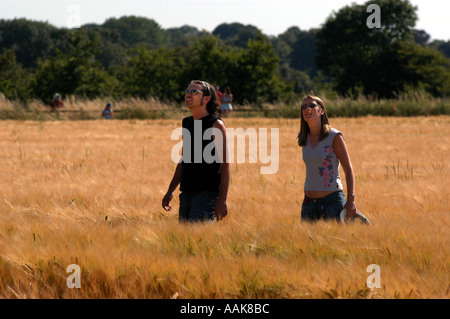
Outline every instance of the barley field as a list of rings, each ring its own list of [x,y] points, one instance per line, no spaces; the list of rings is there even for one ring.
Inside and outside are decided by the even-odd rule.
[[[300,216],[305,169],[296,139],[299,128],[299,119],[227,118],[226,125],[231,128],[279,128],[280,145],[278,173],[260,175],[261,163],[233,163],[231,184],[228,199],[229,215],[219,223],[181,226],[178,222],[178,190],[175,194],[171,212],[164,212],[160,205],[175,168],[170,153],[177,141],[170,140],[172,131],[181,125],[182,120],[0,121],[0,140],[0,298],[288,298],[448,298],[450,294],[449,172],[450,116],[401,118],[368,116],[361,118],[331,118],[331,125],[344,132],[356,177],[356,205],[372,222],[371,227],[357,223],[341,224],[335,222],[301,223]],[[80,288],[69,289],[67,266],[77,264],[81,268]],[[378,265],[380,270],[380,288],[369,288],[366,282],[372,272],[367,270],[370,265]]]

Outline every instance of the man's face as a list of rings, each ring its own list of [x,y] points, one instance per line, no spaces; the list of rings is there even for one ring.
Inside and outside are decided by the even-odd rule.
[[[204,103],[206,105],[204,96],[203,95],[203,88],[200,84],[192,83],[188,86],[188,87],[185,94],[185,105],[190,109],[201,107],[202,107]]]

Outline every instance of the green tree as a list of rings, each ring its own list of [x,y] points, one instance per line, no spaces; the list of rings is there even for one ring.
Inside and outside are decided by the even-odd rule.
[[[259,35],[253,40],[248,40],[247,50],[243,51],[238,62],[239,66],[233,76],[232,82],[234,85],[234,93],[236,100],[241,101],[256,102],[260,103],[265,102],[272,102],[281,98],[291,89],[281,77],[278,68],[280,60],[276,54],[271,43],[265,39],[263,35]]]
[[[122,40],[130,47],[135,47],[139,44],[145,44],[149,49],[153,49],[164,43],[165,39],[165,35],[158,23],[151,19],[133,16],[125,16],[118,19],[112,18],[106,20],[102,27],[105,28],[118,31]]]
[[[17,63],[15,54],[13,50],[6,50],[6,48],[0,56],[0,91],[6,98],[11,99],[18,99],[25,100],[29,99],[31,95],[31,91],[30,86],[32,78],[30,74],[25,70],[22,67],[19,63]]]
[[[401,89],[414,88],[412,89],[422,88],[434,96],[450,96],[450,60],[445,58],[442,53],[432,48],[424,47],[410,43],[400,42],[396,47],[395,61],[391,65],[395,68],[390,72],[401,74],[396,78],[405,86]],[[408,82],[402,82],[399,80],[407,78]]]
[[[184,68],[184,60],[177,55],[174,49],[165,49],[149,50],[143,45],[131,50],[131,58],[126,66],[119,75],[122,87],[122,94],[125,96],[132,96],[146,98],[151,96],[168,100],[178,100],[183,96],[180,81],[182,71]]]
[[[35,74],[36,82],[35,80],[34,91],[37,97],[46,100],[56,92],[58,92],[64,95],[73,94],[89,98],[92,98],[103,95],[112,95],[117,84],[117,81],[109,75],[106,71],[102,69],[99,61],[96,57],[101,53],[99,38],[89,39],[85,30],[76,30],[71,32],[65,48],[55,48],[55,54],[45,59],[39,59]]]
[[[274,47],[282,62],[287,64],[290,68],[308,73],[309,77],[315,77],[317,74],[317,67],[315,62],[316,42],[316,36],[317,30],[313,29],[306,31],[302,31],[297,27],[291,27],[283,33],[273,40]]]
[[[292,88],[294,93],[304,93],[309,91],[313,88],[313,84],[310,77],[306,72],[294,69],[290,67],[286,64],[281,64],[279,70],[280,70],[280,74],[285,81],[290,84]]]
[[[396,74],[391,71],[394,65],[390,64],[397,60],[395,56],[397,52],[395,44],[401,42],[414,43],[413,28],[417,19],[416,8],[406,0],[383,0],[379,1],[369,1],[362,5],[352,4],[341,9],[329,17],[321,30],[317,34],[317,50],[316,61],[319,68],[334,81],[337,91],[342,94],[375,94],[381,97],[392,97],[399,93],[401,86],[397,81],[408,82],[408,78],[399,79],[391,77]],[[381,28],[370,29],[366,23],[370,14],[367,10],[368,4],[377,3],[381,9]]]
[[[183,81],[198,80],[204,80],[215,85],[225,86],[229,81],[228,77],[234,68],[237,61],[237,55],[232,53],[237,49],[227,49],[222,45],[219,44],[218,38],[205,32],[201,37],[197,38],[193,45],[184,52],[187,67],[183,73]]]
[[[425,30],[420,30],[414,29],[416,30],[413,30],[414,39],[415,43],[423,46],[427,45],[431,37]]]
[[[114,30],[107,28],[94,24],[82,25],[82,29],[86,31],[86,33],[91,40],[100,42],[101,51],[96,57],[101,63],[102,67],[106,70],[110,71],[114,71],[125,65],[127,61],[126,50],[127,52],[127,43],[123,41],[120,34],[118,30]]]
[[[226,46],[231,46],[243,48],[247,48],[247,44],[250,39],[254,39],[262,33],[257,27],[250,25],[244,25],[240,23],[222,23],[215,28],[212,33],[215,36],[220,38]]]
[[[439,50],[440,52],[444,54],[445,57],[450,58],[450,39],[449,41],[437,40],[433,40],[429,45],[429,47]]]
[[[202,35],[201,31],[194,27],[186,25],[176,28],[170,28],[165,30],[165,34],[167,39],[166,44],[169,47],[177,47],[177,48],[189,46],[196,38]]]
[[[49,54],[54,44],[52,37],[53,32],[57,31],[57,28],[47,23],[42,22],[30,21],[25,19],[3,20],[0,20],[0,32],[2,35],[0,39],[0,50],[5,49],[10,49],[14,51],[18,62],[22,64],[24,68],[35,67],[38,58]]]
[[[286,84],[281,77],[278,66],[280,60],[273,49],[272,45],[262,34],[258,35],[255,39],[249,40],[245,49],[226,46],[220,43],[219,39],[213,35],[205,33],[202,37],[198,38],[193,45],[181,51],[184,58],[185,64],[180,83],[182,90],[186,87],[190,80],[199,79],[205,80],[215,85],[220,85],[222,88],[228,86],[230,87],[234,96],[235,103],[273,101],[283,97],[283,96],[291,87]]]

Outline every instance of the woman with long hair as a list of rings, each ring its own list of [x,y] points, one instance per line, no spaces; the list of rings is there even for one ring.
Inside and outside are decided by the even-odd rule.
[[[341,211],[346,208],[348,217],[352,217],[356,214],[354,173],[345,141],[341,132],[330,126],[324,103],[318,96],[309,95],[304,98],[301,108],[301,120],[300,131],[298,135],[298,143],[302,150],[303,160],[306,166],[306,174],[304,188],[304,197],[301,212],[301,219],[305,221],[315,221],[321,219],[339,220]],[[347,189],[347,201],[343,192],[343,187],[339,172],[340,164],[344,170]]]
[[[233,107],[232,108],[233,95],[232,95],[230,87],[226,87],[222,97],[222,104],[220,108],[220,110],[221,116],[226,117],[228,117],[229,113],[232,111]]]
[[[220,221],[228,214],[227,197],[231,174],[231,165],[226,158],[228,151],[226,128],[224,122],[215,115],[219,106],[218,95],[214,87],[207,82],[195,80],[190,83],[185,92],[185,104],[192,114],[182,120],[183,136],[182,158],[176,167],[174,174],[167,191],[162,201],[162,207],[169,212],[172,208],[170,204],[175,190],[180,184],[179,222],[193,222]],[[212,162],[205,157],[205,153],[210,155],[214,154]],[[216,132],[220,138],[215,139],[214,133],[207,134],[208,131]],[[213,149],[209,149],[212,142],[214,145]]]

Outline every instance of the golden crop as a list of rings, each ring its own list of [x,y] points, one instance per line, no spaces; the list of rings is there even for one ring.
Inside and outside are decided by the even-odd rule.
[[[280,128],[280,165],[277,174],[260,176],[260,163],[232,163],[232,181],[228,198],[229,215],[220,223],[197,225],[178,225],[178,196],[173,199],[171,212],[162,211],[161,203],[176,165],[171,160],[171,149],[177,142],[170,139],[172,130],[181,125],[181,120],[116,121],[0,121],[0,298],[356,298],[448,298],[450,293],[449,178],[450,116],[436,117],[394,118],[368,117],[353,119],[331,118],[331,125],[342,131],[346,140],[356,177],[356,206],[373,222],[371,227],[355,223],[344,225],[331,222],[300,223],[300,210],[303,194],[304,166],[296,139],[300,120],[274,119],[225,119],[226,126],[236,128]],[[66,267],[74,263],[81,267],[81,288],[68,289]],[[366,284],[370,264],[380,265],[381,273],[381,288],[369,289]]]

